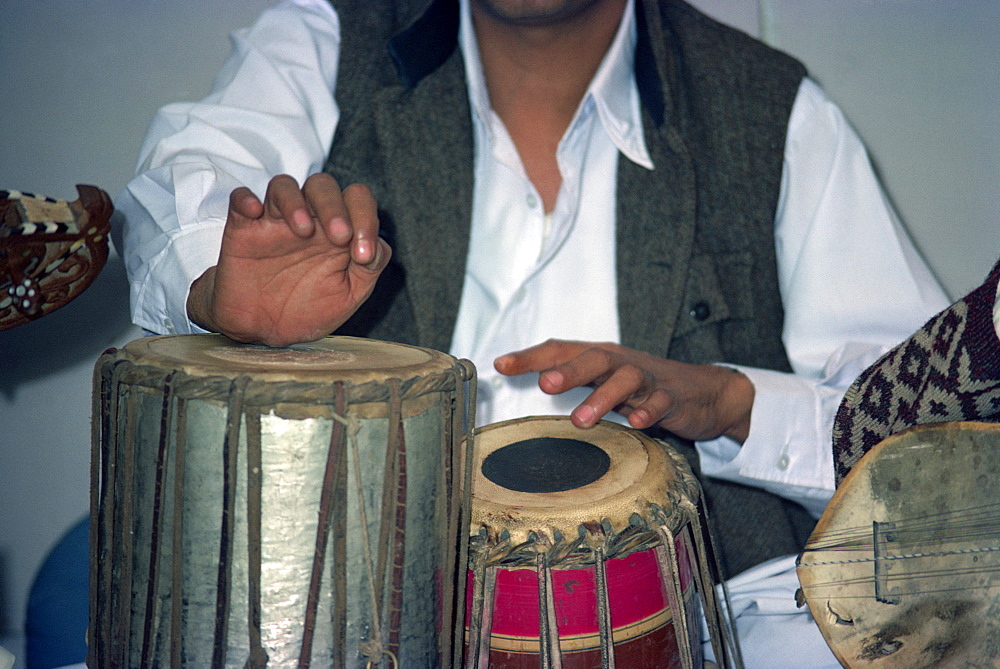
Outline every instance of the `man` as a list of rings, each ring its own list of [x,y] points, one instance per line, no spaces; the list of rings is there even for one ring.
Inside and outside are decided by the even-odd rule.
[[[857,139],[798,63],[675,2],[586,0],[353,3],[284,2],[241,37],[211,96],[200,104],[170,106],[157,117],[142,151],[141,173],[122,194],[134,319],[156,332],[218,331],[243,341],[282,345],[339,332],[412,342],[473,359],[480,371],[480,418],[484,423],[527,414],[568,413],[585,427],[614,410],[634,426],[668,438],[708,474],[733,481],[704,480],[730,574],[799,547],[815,517],[833,489],[829,425],[844,388],[860,370],[946,303],[943,295],[888,208]]]

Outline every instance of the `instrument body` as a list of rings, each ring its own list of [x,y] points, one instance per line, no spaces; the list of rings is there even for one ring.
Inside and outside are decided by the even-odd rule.
[[[1000,658],[1000,424],[955,422],[917,426],[885,439],[863,457],[841,483],[799,558],[798,573],[802,595],[833,653],[846,668],[917,669],[924,667],[996,667]]]
[[[473,424],[463,387],[475,376],[472,365],[426,349],[337,336],[284,349],[240,345],[216,334],[143,338],[104,355],[96,365],[92,504],[90,666],[286,667],[291,666],[451,666],[464,569],[455,550],[465,537],[460,483],[464,426]]]
[[[566,418],[538,417],[497,423],[477,431],[473,481],[472,518],[466,612],[466,669],[484,668],[701,667],[700,613],[706,609],[718,657],[726,657],[714,587],[717,576],[710,554],[697,483],[682,457],[639,432],[604,421],[588,431],[577,428]]]
[[[77,185],[79,199],[71,203],[28,193],[0,190],[0,331],[34,320],[63,306],[83,292],[94,280],[106,263],[109,251],[108,240],[113,205],[108,194],[95,186]]]

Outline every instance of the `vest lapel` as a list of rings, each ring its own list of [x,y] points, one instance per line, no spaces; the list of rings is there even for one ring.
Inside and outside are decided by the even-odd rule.
[[[666,357],[682,304],[693,244],[695,223],[695,180],[692,162],[679,140],[671,141],[680,151],[669,148],[666,135],[676,135],[671,127],[663,126],[651,132],[647,130],[646,139],[655,168],[651,171],[619,157],[617,205],[616,258],[618,286],[618,304],[622,343],[629,347]],[[671,188],[663,188],[664,183],[672,184]]]
[[[464,68],[460,52],[456,49],[444,65],[424,78],[413,88],[398,86],[387,89],[380,99],[376,115],[378,141],[384,148],[385,172],[396,223],[395,251],[407,273],[407,288],[414,314],[419,345],[439,350],[448,351],[460,301],[467,255],[473,184],[473,143],[470,113],[464,81]]]
[[[650,171],[623,157],[619,157],[617,202],[616,257],[619,318],[623,345],[666,357],[682,304],[693,246],[697,207],[694,163],[674,124],[676,105],[670,96],[675,87],[671,85],[672,55],[665,43],[665,34],[655,1],[636,0],[638,38],[635,67],[636,78],[643,105],[643,127],[654,170]]]

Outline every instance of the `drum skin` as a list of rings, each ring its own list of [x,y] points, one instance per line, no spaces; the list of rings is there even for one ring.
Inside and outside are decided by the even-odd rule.
[[[538,417],[493,424],[478,431],[473,472],[472,531],[466,619],[466,667],[519,668],[554,666],[577,669],[601,668],[610,655],[615,667],[650,668],[701,666],[699,581],[711,582],[696,560],[692,526],[696,524],[697,484],[679,456],[638,432],[607,422],[583,431],[564,418]],[[510,449],[519,449],[493,473],[490,459]],[[541,441],[537,456],[529,452]],[[605,629],[600,621],[606,607]]]
[[[431,350],[339,336],[282,349],[237,344],[217,334],[144,338],[105,354],[96,364],[92,505],[90,667],[268,667],[309,666],[364,667],[394,658],[404,666],[450,666],[464,571],[456,549],[464,538],[460,489],[463,425],[470,424],[463,388],[474,375],[472,365]]]

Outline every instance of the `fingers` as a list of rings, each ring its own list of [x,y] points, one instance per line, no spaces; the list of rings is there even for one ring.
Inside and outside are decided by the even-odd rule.
[[[536,346],[499,357],[494,364],[497,370],[506,375],[540,372],[539,387],[548,394],[559,394],[577,387],[592,386],[596,389],[570,414],[575,425],[589,428],[611,411],[627,412],[636,403],[652,393],[655,387],[655,379],[651,373],[630,362],[611,345],[593,344],[556,340],[550,340]],[[655,403],[648,410],[657,411],[659,405]]]
[[[713,439],[723,434],[742,444],[747,438],[755,393],[752,382],[744,375],[734,370],[714,365],[692,365],[661,358],[613,344],[551,340],[542,344],[497,358],[493,364],[500,373],[510,375],[539,372],[539,388],[549,394],[559,394],[578,387],[590,386],[594,391],[570,413],[573,424],[583,428],[591,427],[613,410],[626,418],[633,428],[644,429],[657,425],[682,437],[697,440]]]
[[[557,394],[582,386],[603,384],[625,361],[613,351],[613,345],[557,340],[549,340],[541,344],[498,357],[494,362],[495,368],[502,374],[509,376],[535,372],[539,373],[539,387],[548,394]]]
[[[328,239],[337,246],[345,246],[349,244],[353,236],[349,211],[338,183],[331,176],[324,173],[318,173],[309,177],[304,183],[301,191],[305,202]]]
[[[293,177],[281,174],[270,180],[263,204],[245,187],[233,190],[230,205],[233,211],[249,219],[255,219],[264,216],[276,221],[284,221],[292,232],[302,238],[309,238],[315,233],[317,224],[333,246],[350,247],[352,261],[370,270],[381,269],[387,263],[390,252],[386,243],[378,237],[379,224],[376,203],[370,189],[360,184],[350,186],[342,191],[336,180],[328,174],[318,173],[307,178],[301,188]]]
[[[676,401],[672,395],[660,388],[656,388],[637,406],[633,409],[619,412],[627,417],[630,425],[637,429],[645,429],[663,421],[668,421],[674,416]]]
[[[260,218],[264,210],[264,206],[252,191],[245,187],[240,187],[233,190],[230,196],[230,211],[238,215],[239,218],[253,220]]]
[[[392,255],[392,250],[386,241],[376,236],[375,253],[370,263],[360,266],[368,272],[379,273],[387,266]]]
[[[647,401],[655,389],[655,380],[650,373],[636,366],[616,360],[609,356],[596,355],[590,351],[574,360],[572,365],[565,365],[563,370],[557,370],[567,383],[579,385],[593,385],[595,389],[571,414],[572,421],[579,427],[590,427],[607,414],[616,410],[623,414],[627,408],[636,406],[637,402]],[[582,383],[577,382],[589,377],[589,381]],[[566,370],[567,366],[575,369]]]
[[[317,212],[317,216],[327,235],[333,243],[343,246],[350,245],[351,259],[354,264],[365,270],[378,273],[386,266],[391,255],[391,250],[387,243],[379,237],[379,223],[376,202],[369,188],[360,184],[353,184],[341,192],[336,181],[327,174],[317,174],[307,181],[307,195]]]
[[[579,352],[574,355],[567,355],[564,360],[555,364],[541,373],[538,384],[544,391],[551,394],[561,393],[579,386],[608,383],[624,363],[623,359],[610,350],[596,347],[580,347]],[[616,380],[621,383],[622,377]]]
[[[308,238],[313,234],[315,229],[312,211],[307,203],[306,198],[295,179],[287,175],[278,175],[269,182],[263,205],[264,209],[264,215],[273,220],[283,220],[294,234],[303,238]]]
[[[376,203],[369,188],[359,184],[351,185],[342,191],[336,180],[328,174],[319,173],[311,176],[305,182],[301,191],[306,204],[330,242],[337,246],[350,246],[352,262],[370,269],[381,268],[388,259],[388,246],[377,237],[379,224]]]
[[[352,260],[357,263],[370,269],[381,269],[388,260],[389,246],[378,236],[379,224],[376,202],[369,188],[360,184],[354,184],[343,190],[343,199],[348,211],[350,223],[353,233]]]
[[[497,358],[494,362],[494,367],[502,374],[509,376],[535,372],[541,372],[551,369],[584,351],[588,346],[577,342],[558,340],[549,340],[540,344],[519,351],[506,354]]]

